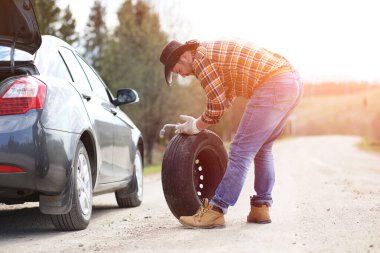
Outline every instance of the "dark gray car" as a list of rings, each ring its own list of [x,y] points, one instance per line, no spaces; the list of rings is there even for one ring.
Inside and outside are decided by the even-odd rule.
[[[15,204],[38,200],[41,212],[50,215],[55,226],[62,230],[77,230],[86,228],[90,220],[92,211],[92,195],[115,192],[117,202],[120,207],[132,207],[141,205],[143,185],[143,142],[141,133],[128,116],[119,109],[120,105],[138,102],[138,94],[132,89],[119,90],[115,99],[99,76],[70,45],[53,36],[41,36],[38,27],[32,6],[29,0],[0,0],[0,203]]]

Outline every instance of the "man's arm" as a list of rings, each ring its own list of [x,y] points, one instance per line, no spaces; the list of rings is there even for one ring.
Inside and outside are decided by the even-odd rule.
[[[224,112],[227,108],[228,101],[227,100],[225,90],[216,66],[206,57],[203,57],[200,59],[195,61],[194,72],[201,85],[205,92],[207,97],[207,103],[206,108],[202,115],[197,119],[197,127],[204,129],[210,125],[218,123]]]
[[[201,131],[209,127],[211,124],[206,123],[202,121],[201,117],[198,117],[196,121],[196,126],[199,130],[200,131]]]

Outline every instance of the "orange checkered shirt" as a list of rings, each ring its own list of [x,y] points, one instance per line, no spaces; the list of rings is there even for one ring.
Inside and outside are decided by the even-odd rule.
[[[213,124],[218,123],[225,110],[231,106],[233,100],[238,96],[250,98],[254,92],[255,89],[265,81],[274,76],[282,73],[294,71],[289,62],[283,57],[270,51],[247,42],[227,41],[215,41],[211,42],[202,42],[195,52],[193,65],[195,76],[200,82],[207,95],[207,105],[205,110],[201,116],[202,121],[209,124]]]

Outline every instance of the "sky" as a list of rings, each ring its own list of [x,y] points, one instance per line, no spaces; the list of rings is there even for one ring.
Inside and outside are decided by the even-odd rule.
[[[183,42],[190,39],[209,40],[234,38],[245,39],[284,56],[297,68],[304,80],[309,82],[332,81],[355,81],[380,82],[380,17],[379,13],[380,3],[376,0],[209,0],[148,0],[150,4],[160,16],[162,27],[172,38]],[[81,32],[87,21],[90,9],[93,4],[93,0],[59,0],[60,6],[65,6],[69,3],[77,20],[78,28]],[[117,19],[116,12],[123,0],[101,0],[107,8],[107,23],[111,28],[117,25]]]

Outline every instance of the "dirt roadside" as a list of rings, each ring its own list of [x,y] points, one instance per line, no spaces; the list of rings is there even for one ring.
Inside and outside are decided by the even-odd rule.
[[[0,252],[146,252],[297,252],[380,252],[380,156],[358,150],[356,146],[360,139],[356,137],[328,136],[319,136],[284,140],[275,144],[276,170],[277,175],[274,193],[274,204],[271,210],[273,223],[266,225],[247,224],[245,220],[249,210],[249,197],[253,192],[253,171],[249,174],[239,200],[235,206],[231,207],[226,218],[226,229],[198,230],[184,229],[171,214],[164,199],[159,175],[148,176],[145,180],[144,202],[141,207],[130,209],[119,209],[113,194],[95,197],[93,217],[87,230],[75,232],[56,232],[46,217],[40,214],[36,204],[9,206],[0,205]]]

